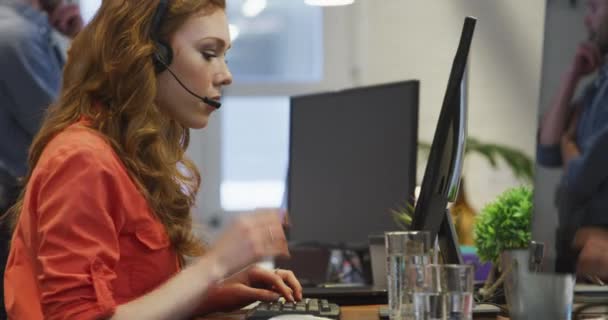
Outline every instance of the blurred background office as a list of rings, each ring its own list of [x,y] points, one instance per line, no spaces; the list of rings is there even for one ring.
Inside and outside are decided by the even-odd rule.
[[[303,1],[228,1],[234,42],[229,62],[236,80],[226,95],[225,107],[207,130],[195,133],[190,155],[202,166],[204,180],[197,210],[202,222],[224,222],[241,210],[259,206],[278,206],[282,202],[288,151],[289,95],[410,79],[419,79],[421,83],[419,137],[421,141],[431,142],[464,16],[473,15],[479,18],[478,34],[473,42],[468,79],[469,135],[484,141],[508,145],[533,157],[535,146],[536,123],[541,77],[542,52],[545,17],[545,1],[453,1],[438,3],[423,1],[375,0],[358,0],[349,6],[326,7],[307,6]],[[506,166],[501,164],[494,170],[484,158],[473,154],[465,161],[466,188],[470,204],[476,211],[506,188],[520,183]],[[247,17],[246,8],[256,3],[263,8],[255,17]],[[418,182],[422,176],[425,160],[422,154],[418,162]]]
[[[538,0],[458,0],[442,2],[388,0],[355,0],[351,5],[335,6],[319,6],[307,4],[312,0],[228,0],[228,7],[233,45],[228,60],[235,79],[234,84],[225,94],[224,107],[207,129],[193,132],[189,154],[201,169],[203,181],[195,213],[198,221],[216,230],[240,212],[256,207],[280,206],[283,200],[288,152],[289,96],[306,93],[324,91],[417,78],[421,81],[419,135],[421,141],[431,142],[464,16],[471,15],[479,18],[478,31],[472,47],[467,84],[469,111],[469,135],[484,141],[507,145],[533,157],[542,72],[546,1]],[[464,168],[468,201],[476,211],[505,189],[520,183],[506,166],[501,164],[495,169],[483,158],[473,154],[467,157]],[[79,0],[85,24],[93,15],[101,0]],[[421,155],[418,164],[418,182],[422,176],[425,160]],[[567,1],[552,0],[558,5],[569,9]]]

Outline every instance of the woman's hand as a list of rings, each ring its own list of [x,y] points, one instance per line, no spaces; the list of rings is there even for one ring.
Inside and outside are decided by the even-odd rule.
[[[214,262],[214,266],[222,274],[226,276],[232,275],[248,267],[266,257],[283,256],[288,258],[289,255],[287,243],[282,225],[282,213],[278,210],[267,210],[257,210],[253,213],[243,214],[236,218],[203,258]]]
[[[252,266],[224,282],[211,290],[207,298],[199,310],[202,315],[210,312],[226,312],[241,308],[257,301],[276,301],[282,296],[288,301],[298,301],[302,299],[302,288],[292,271],[279,269],[273,270],[269,270],[256,266]]]
[[[288,301],[296,302],[302,299],[302,287],[292,271],[280,269],[270,270],[265,269],[258,266],[252,266],[244,271],[243,281],[241,283],[249,287],[266,289],[278,293]]]
[[[279,210],[266,209],[239,216],[221,236],[212,248],[202,259],[208,261],[213,261],[212,266],[221,274],[231,276],[210,290],[199,310],[201,314],[213,311],[227,311],[237,309],[259,300],[264,301],[273,301],[282,296],[291,301],[300,300],[302,296],[302,288],[292,271],[278,269],[273,271],[264,269],[253,264],[266,257],[281,256],[289,256],[287,244],[283,230],[283,218],[285,213]]]

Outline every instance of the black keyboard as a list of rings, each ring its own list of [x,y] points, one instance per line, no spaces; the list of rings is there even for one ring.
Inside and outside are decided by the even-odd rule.
[[[340,314],[339,306],[322,299],[304,299],[301,301],[293,303],[291,302],[286,302],[283,298],[275,302],[261,302],[248,313],[246,317],[247,320],[264,320],[281,315],[302,314],[338,319]]]

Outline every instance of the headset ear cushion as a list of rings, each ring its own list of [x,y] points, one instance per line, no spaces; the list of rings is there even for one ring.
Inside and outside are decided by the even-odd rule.
[[[173,54],[172,49],[169,45],[161,41],[156,41],[156,50],[153,61],[154,63],[156,73],[159,73],[165,70],[171,63],[173,58]]]

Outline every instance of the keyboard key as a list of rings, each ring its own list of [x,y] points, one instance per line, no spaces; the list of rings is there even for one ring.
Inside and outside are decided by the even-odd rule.
[[[306,299],[295,303],[282,301],[270,302],[260,302],[246,317],[247,320],[266,320],[278,315],[291,314],[308,314],[310,315],[327,317],[333,319],[339,319],[340,312],[339,307],[335,304],[330,303],[326,300]]]
[[[308,304],[308,309],[313,312],[318,312],[319,310],[318,300],[310,300]]]
[[[266,304],[259,304],[256,308],[257,310],[261,310],[265,311],[268,310],[268,305]]]
[[[320,310],[324,312],[328,312],[332,310],[331,309],[327,300],[321,300],[321,303]]]

